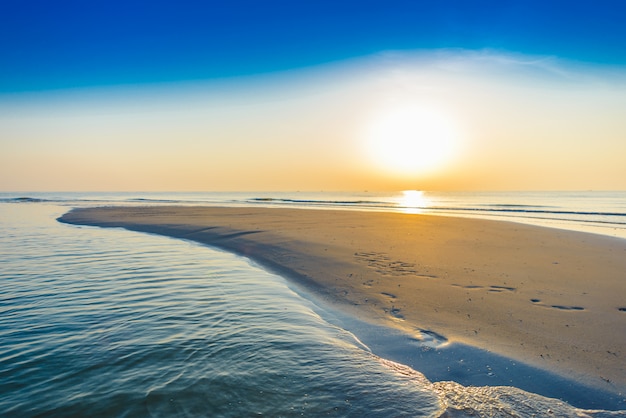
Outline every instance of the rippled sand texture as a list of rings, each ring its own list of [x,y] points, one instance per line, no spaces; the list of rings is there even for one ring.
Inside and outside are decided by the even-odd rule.
[[[132,208],[96,208],[73,211],[62,218],[64,222],[104,226],[117,226],[199,241],[245,255],[315,290],[321,295],[373,319],[386,321],[392,325],[478,346],[574,377],[607,390],[618,392],[626,389],[626,240],[504,222],[445,217],[387,213],[263,208],[136,207]]]

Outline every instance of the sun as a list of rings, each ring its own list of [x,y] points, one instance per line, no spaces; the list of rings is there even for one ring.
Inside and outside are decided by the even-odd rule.
[[[403,107],[388,109],[373,117],[366,133],[366,146],[371,159],[376,164],[385,171],[403,176],[429,173],[440,169],[455,153],[458,141],[458,133],[452,120],[439,110],[422,106],[401,106]]]

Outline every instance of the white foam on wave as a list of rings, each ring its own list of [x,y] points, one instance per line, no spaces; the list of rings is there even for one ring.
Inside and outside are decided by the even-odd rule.
[[[405,365],[378,357],[378,361],[384,366],[394,372],[411,379],[416,385],[431,390],[439,399],[441,410],[437,417],[441,418],[484,417],[574,417],[605,418],[626,417],[626,411],[612,411],[580,409],[560,400],[546,397],[509,386],[465,386],[451,381],[431,382],[421,373]]]

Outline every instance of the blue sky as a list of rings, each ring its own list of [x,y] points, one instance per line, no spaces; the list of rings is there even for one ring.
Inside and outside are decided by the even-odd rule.
[[[283,0],[173,1],[5,0],[0,3],[0,190],[109,190],[429,190],[626,190],[626,8],[626,0],[567,1],[501,0],[359,0]]]
[[[419,50],[444,48],[489,49],[534,55],[551,56],[606,65],[626,65],[626,2],[621,0],[578,1],[428,0],[343,1],[335,0],[297,1],[293,0],[163,1],[8,0],[0,3],[0,93],[20,92],[83,87],[211,79],[288,70],[359,57],[390,50]]]

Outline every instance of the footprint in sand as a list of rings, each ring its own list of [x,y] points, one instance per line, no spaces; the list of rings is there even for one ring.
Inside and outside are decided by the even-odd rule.
[[[585,309],[584,307],[574,306],[556,305],[552,305],[551,308],[553,308],[563,310],[570,310],[581,311]]]
[[[402,313],[401,315],[401,310],[398,308],[392,307],[392,308],[389,313],[393,316],[398,319],[404,319],[404,315]]]
[[[516,288],[504,286],[499,286],[493,285],[489,287],[489,291],[492,292],[501,292],[508,291],[513,292],[517,289]]]
[[[517,289],[513,287],[502,286],[496,285],[492,285],[487,287],[478,285],[468,285],[452,284],[452,286],[460,287],[471,290],[485,289],[490,292],[494,293],[509,292],[515,292]]]
[[[534,298],[529,300],[532,302],[532,303],[542,307],[555,309],[569,311],[582,311],[586,309],[583,307],[578,306],[562,305],[546,305],[542,303],[540,299],[536,299]]]
[[[416,328],[414,337],[409,340],[423,350],[434,349],[440,348],[448,345],[448,339],[442,335],[433,331],[425,329]]]
[[[383,311],[397,319],[404,320],[404,316],[401,312],[401,309],[394,307],[393,304],[391,308],[382,308]]]
[[[366,263],[368,267],[374,270],[381,275],[394,276],[415,276],[425,278],[437,278],[435,276],[419,273],[416,269],[416,265],[412,263],[389,259],[391,258],[385,253],[369,252],[358,252],[353,254],[357,260],[361,262]]]

